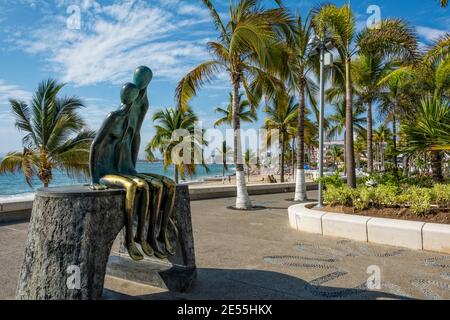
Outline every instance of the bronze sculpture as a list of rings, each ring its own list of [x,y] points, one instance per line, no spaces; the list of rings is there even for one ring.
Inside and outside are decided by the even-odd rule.
[[[127,249],[132,260],[142,260],[143,256],[136,247],[136,242],[140,244],[144,253],[149,256],[153,255],[161,259],[166,258],[168,254],[175,255],[174,248],[170,241],[168,234],[169,225],[173,228],[176,234],[176,227],[171,219],[175,198],[175,183],[168,178],[149,173],[138,173],[136,167],[141,139],[140,132],[144,119],[149,107],[147,88],[153,77],[152,70],[142,65],[135,70],[133,83],[128,83],[123,86],[121,93],[122,105],[120,109],[109,114],[98,133],[91,147],[90,162],[90,167],[93,189],[122,188],[126,189],[126,225],[125,236]],[[136,236],[133,235],[133,224],[135,211],[138,215],[138,223]],[[145,228],[148,224],[147,232]]]

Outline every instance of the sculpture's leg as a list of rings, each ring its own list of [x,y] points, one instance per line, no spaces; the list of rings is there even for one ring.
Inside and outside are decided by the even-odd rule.
[[[163,183],[151,177],[138,175],[148,183],[153,191],[153,204],[150,211],[149,223],[147,235],[147,241],[154,251],[154,254],[157,258],[162,259],[168,257],[160,247],[156,238],[157,234],[157,230],[156,229],[158,222],[160,214],[162,201],[163,197],[164,187]]]
[[[134,240],[141,245],[142,249],[147,256],[154,256],[154,251],[147,241],[145,235],[145,228],[149,210],[150,204],[150,187],[146,181],[137,177],[126,176],[136,183],[137,188],[142,191],[141,203],[138,209],[138,225],[137,232],[136,236]]]
[[[166,251],[172,256],[176,254],[176,251],[170,240],[168,235],[168,231],[169,223],[173,214],[174,207],[175,203],[175,196],[176,186],[175,182],[170,179],[166,177],[154,174],[141,174],[141,176],[145,176],[150,177],[157,179],[163,183],[164,189],[164,196],[162,200],[164,204],[164,208],[162,213],[161,222],[161,228],[159,233],[158,240],[164,243]],[[172,223],[175,233],[177,233],[177,231],[174,223]]]
[[[134,241],[133,232],[133,216],[135,208],[135,204],[137,189],[136,183],[128,178],[120,176],[113,175],[109,175],[104,177],[99,181],[103,184],[110,187],[116,187],[125,188],[126,192],[126,234],[125,234],[127,249],[129,253],[131,258],[136,261],[142,260],[144,257],[139,251]]]
[[[174,256],[176,253],[176,249],[172,244],[169,238],[168,233],[169,223],[173,214],[173,211],[175,203],[175,198],[176,184],[168,179],[164,179],[163,181],[166,190],[165,207],[163,212],[163,216],[160,234],[158,239],[165,244],[166,250],[170,255]],[[175,234],[177,231],[174,223],[172,224],[175,228]]]

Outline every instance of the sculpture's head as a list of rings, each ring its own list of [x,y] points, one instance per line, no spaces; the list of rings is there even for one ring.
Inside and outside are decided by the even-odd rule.
[[[122,87],[121,92],[121,102],[126,105],[130,105],[131,104],[136,100],[139,95],[139,91],[138,87],[134,84],[130,83],[127,83]]]
[[[141,90],[145,89],[150,83],[153,77],[153,73],[152,72],[148,67],[144,66],[140,66],[135,70],[134,77],[134,82],[138,89]]]

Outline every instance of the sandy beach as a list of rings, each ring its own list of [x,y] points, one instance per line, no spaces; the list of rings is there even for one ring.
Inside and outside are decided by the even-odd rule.
[[[226,176],[224,180],[222,177],[210,178],[205,178],[204,181],[198,181],[186,182],[185,184],[196,186],[232,186],[236,185],[236,176]],[[268,175],[250,175],[250,178],[246,177],[246,181],[247,185],[264,184],[273,184],[269,180]],[[285,182],[295,182],[291,175],[285,175]],[[281,180],[280,175],[273,175],[273,176],[279,184]],[[307,179],[307,182],[313,182],[311,181]]]

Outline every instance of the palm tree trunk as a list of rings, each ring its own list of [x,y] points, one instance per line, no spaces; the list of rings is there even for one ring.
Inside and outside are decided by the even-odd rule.
[[[240,74],[236,72],[232,74],[232,84],[233,88],[232,95],[233,126],[234,130],[234,158],[236,169],[236,179],[237,189],[236,208],[239,209],[248,210],[252,208],[252,204],[248,194],[245,176],[242,153],[241,137],[240,126],[240,120],[238,114],[239,110],[239,100],[240,78]]]
[[[346,59],[346,147],[346,158],[347,180],[347,184],[352,188],[356,188],[356,176],[355,165],[354,152],[353,129],[352,98],[351,73],[351,58],[349,55]]]
[[[224,160],[223,164],[223,168],[222,173],[223,171],[222,180],[223,185],[225,182],[225,168],[226,164]]]
[[[179,184],[179,179],[178,166],[176,165],[174,165],[174,180],[176,184]]]
[[[397,107],[394,107],[393,119],[392,123],[393,127],[393,148],[394,154],[393,158],[394,162],[394,167],[396,170],[398,166],[397,165],[397,119],[395,113],[397,109]],[[396,171],[397,173],[397,170]]]
[[[405,177],[407,177],[409,173],[409,156],[405,155],[403,155],[403,173]]]
[[[346,176],[347,172],[347,161],[346,163],[347,155],[347,146],[346,142],[347,138],[346,139],[347,135],[345,130],[344,132],[344,156],[343,154],[344,160],[344,173]]]
[[[296,150],[295,148],[296,140],[294,136],[292,144],[292,167],[291,165],[292,170],[291,171],[293,180],[295,183],[295,158],[297,157],[293,156],[296,154]]]
[[[285,181],[285,135],[283,132],[281,135],[281,171],[281,175],[280,179],[281,183],[284,183]]]
[[[358,153],[356,159],[355,158],[356,166],[359,170],[360,166],[360,153]]]
[[[431,161],[433,180],[434,183],[440,183],[444,181],[442,170],[442,156],[441,152],[437,151],[432,151]]]
[[[373,149],[372,151],[373,145],[373,127],[372,106],[372,101],[368,101],[367,114],[367,163],[367,167],[368,173],[372,173],[373,171]]]
[[[296,183],[295,196],[295,201],[307,201],[306,185],[305,170],[304,171],[305,163],[305,133],[304,129],[305,121],[305,112],[306,108],[305,97],[305,85],[303,80],[300,85],[300,100],[297,131],[298,132],[297,151],[296,157],[297,157]]]

